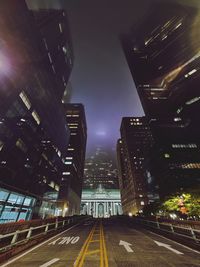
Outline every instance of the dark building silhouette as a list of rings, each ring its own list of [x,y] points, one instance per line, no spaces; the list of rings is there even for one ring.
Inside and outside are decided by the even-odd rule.
[[[81,196],[83,183],[84,169],[85,158],[87,135],[87,128],[85,114],[84,106],[81,104],[64,104],[65,113],[66,121],[70,131],[70,138],[68,147],[66,147],[66,151],[65,164],[64,170],[62,174],[62,179],[59,197],[63,206],[65,204],[66,214],[70,215],[79,214],[80,212]]]
[[[200,96],[199,92],[200,72],[200,37],[199,33],[200,21],[198,14],[198,10],[192,7],[169,3],[161,4],[152,5],[152,6],[144,20],[139,23],[140,25],[127,35],[121,37],[124,52],[146,115],[152,134],[154,141],[154,145],[149,155],[145,164],[145,169],[147,174],[147,178],[156,180],[159,186],[159,193],[162,198],[170,194],[190,189],[199,185],[199,166],[200,161],[199,152],[199,138],[200,130],[199,126]]]
[[[44,34],[40,35],[45,24],[36,23],[35,16],[27,7],[24,1],[17,2],[9,1],[0,3],[1,50],[0,55],[0,147],[0,222],[15,221],[21,219],[30,219],[32,216],[37,217],[44,217],[54,215],[60,186],[66,153],[70,135],[62,105],[61,100],[64,90],[64,86],[58,86],[58,81],[60,81],[65,69],[64,62],[60,68],[56,67],[59,63],[56,58],[56,51],[51,50],[51,54],[52,62],[50,62],[49,52],[45,44],[44,37],[48,48],[53,48],[53,35],[51,40],[47,38],[48,32],[54,35],[55,31],[51,28],[54,15],[61,17],[63,12],[50,12],[48,17],[48,11],[45,17],[46,22]],[[56,45],[65,46],[65,41],[62,37],[64,33],[60,32],[60,38],[56,38]],[[66,80],[72,68],[68,68],[66,62]],[[52,74],[52,67],[55,61],[55,74]],[[66,56],[63,50],[63,58]]]
[[[188,117],[193,121],[196,117],[197,109],[199,98],[199,92],[198,88],[199,80],[199,66],[200,62],[199,45],[200,38],[199,31],[200,21],[197,9],[187,6],[183,6],[175,4],[166,3],[158,4],[158,3],[149,10],[148,15],[140,24],[138,28],[128,35],[122,37],[122,43],[126,57],[144,109],[146,116],[155,117],[181,116]]]
[[[73,49],[72,47],[70,30],[68,26],[67,14],[65,10],[43,9],[35,10],[34,9],[33,13],[36,23],[38,29],[42,38],[43,43],[46,50],[44,54],[45,69],[48,70],[50,74],[56,77],[54,79],[55,85],[54,87],[56,95],[59,99],[63,97],[64,92],[67,88],[68,79],[72,69],[74,56],[73,55]]]
[[[67,103],[65,104],[70,103],[71,97],[73,90],[72,86],[70,81],[69,81],[65,89],[62,100],[62,103]]]
[[[200,144],[198,139],[193,135],[188,133],[188,124],[181,120],[175,121],[172,117],[171,122],[168,117],[167,120],[164,119],[156,121],[151,121],[150,126],[151,124],[152,133],[154,137],[154,145],[149,155],[148,164],[146,165],[148,174],[152,179],[156,177],[157,184],[159,185],[159,189],[160,197],[163,198],[168,195],[187,190],[198,188],[200,180]]]

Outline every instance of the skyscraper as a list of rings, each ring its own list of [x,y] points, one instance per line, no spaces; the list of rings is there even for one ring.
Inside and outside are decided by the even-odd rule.
[[[125,214],[131,213],[132,214],[136,214],[141,212],[144,205],[148,204],[148,188],[147,181],[145,175],[145,161],[148,154],[153,144],[152,136],[148,122],[144,117],[126,117],[122,119],[121,128],[121,138],[118,142],[117,147],[119,176],[121,196],[122,200],[122,209]]]
[[[47,62],[48,53],[34,17],[31,11],[29,11],[24,1],[17,2],[7,1],[0,4],[0,12],[1,18],[0,25],[3,30],[1,34],[1,45],[0,58],[2,63],[0,69],[0,88],[1,86],[0,99],[1,103],[0,110],[0,144],[1,149],[0,154],[0,185],[1,183],[0,196],[1,203],[0,210],[0,222],[15,221],[21,219],[30,219],[32,215],[44,217],[54,214],[62,175],[66,152],[69,140],[69,131],[64,114],[61,101],[61,95],[57,94],[56,86],[58,77],[63,74],[57,69],[53,76],[49,71],[52,67],[50,60]],[[69,75],[71,70],[66,69]]]
[[[152,134],[154,138],[154,145],[149,154],[148,164],[146,166],[149,177],[156,178],[157,184],[159,185],[159,189],[160,197],[164,198],[169,195],[186,190],[190,190],[199,187],[200,163],[200,145],[199,141],[196,136],[189,132],[188,124],[180,118],[166,118],[168,119],[151,120],[150,125],[152,130]]]
[[[192,7],[169,3],[157,4],[152,6],[144,20],[140,23],[139,27],[129,34],[122,37],[122,42],[125,54],[143,106],[146,115],[151,117],[172,116],[180,116],[184,114],[192,120],[196,118],[197,109],[199,98],[198,86],[199,82],[199,61],[200,57],[199,50],[200,47],[199,42],[200,41],[199,30],[200,23],[198,9]]]
[[[67,16],[66,10],[44,9],[40,9],[38,10],[34,10],[33,13],[37,28],[41,36],[43,44],[45,51],[43,52],[44,58],[44,66],[46,70],[48,70],[51,75],[55,76],[54,81],[55,85],[54,86],[55,94],[59,99],[63,97],[64,92],[67,88],[68,79],[72,69],[74,56],[73,55],[73,50],[71,40],[71,36]]]
[[[118,179],[118,173],[114,161],[107,151],[103,148],[99,146],[96,149],[95,153],[93,155],[86,159],[84,173],[84,188],[91,189],[95,189],[99,187],[99,185],[103,186],[106,189],[117,189],[119,188]]]
[[[186,190],[199,185],[199,138],[200,128],[196,126],[200,123],[199,119],[200,101],[198,85],[200,80],[199,72],[200,56],[199,52],[200,48],[199,42],[200,38],[199,31],[200,24],[199,15],[199,10],[192,7],[169,3],[161,4],[156,4],[151,7],[147,16],[134,31],[129,34],[121,37],[123,48],[130,69],[154,139],[154,145],[148,157],[148,164],[145,166],[148,178],[155,178],[158,183],[160,196],[164,197],[173,193]]]
[[[68,147],[66,149],[65,166],[62,174],[62,178],[60,191],[59,198],[62,202],[62,204],[66,205],[66,214],[71,215],[75,214],[79,214],[80,210],[81,197],[83,182],[84,170],[85,156],[87,136],[87,128],[85,114],[84,106],[81,104],[64,104],[66,120],[68,126],[70,131],[70,138]]]

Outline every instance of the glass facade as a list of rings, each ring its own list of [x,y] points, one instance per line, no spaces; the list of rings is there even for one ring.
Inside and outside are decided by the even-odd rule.
[[[0,188],[0,223],[16,222],[17,221],[23,220],[27,220],[31,219],[32,213],[36,200],[35,198],[21,194],[4,189]]]

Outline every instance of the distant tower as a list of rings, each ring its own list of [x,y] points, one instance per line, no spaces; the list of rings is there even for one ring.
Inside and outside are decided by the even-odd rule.
[[[60,192],[59,196],[59,200],[63,200],[63,202],[68,202],[68,215],[79,214],[80,212],[81,195],[82,191],[84,170],[85,157],[87,136],[87,128],[85,114],[84,106],[81,104],[64,104],[64,106],[66,117],[66,121],[70,131],[70,136],[69,145],[66,149],[65,165],[62,178]]]

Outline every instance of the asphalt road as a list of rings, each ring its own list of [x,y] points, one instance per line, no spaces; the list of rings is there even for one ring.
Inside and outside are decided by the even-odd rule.
[[[165,267],[169,266],[184,267],[193,267],[200,266],[200,254],[188,248],[146,230],[139,230],[129,227],[124,223],[116,219],[105,219],[103,220],[92,220],[79,224],[44,242],[32,248],[1,266],[20,267],[80,267],[137,267]]]

